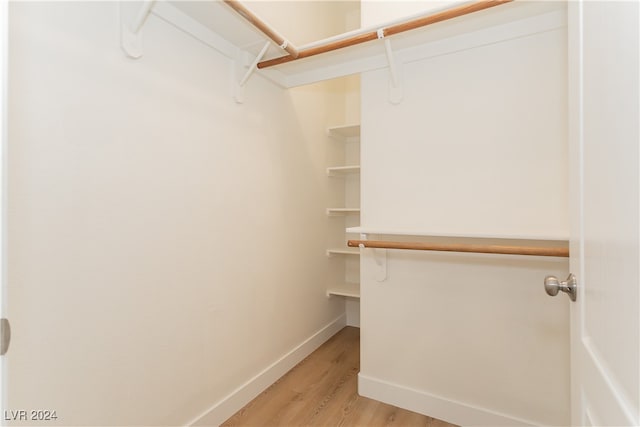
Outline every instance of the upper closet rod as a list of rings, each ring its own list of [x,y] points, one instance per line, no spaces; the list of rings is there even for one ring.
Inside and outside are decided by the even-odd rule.
[[[238,1],[236,0],[223,0],[228,5],[244,18],[255,27],[272,40],[283,49],[290,54],[286,57],[297,58],[299,55],[298,49],[289,41],[281,35],[274,29],[271,27]]]
[[[416,250],[439,251],[477,253],[520,255],[557,257],[569,257],[569,249],[565,247],[541,247],[519,246],[482,245],[474,244],[442,244],[411,242],[378,241],[368,240],[348,240],[347,245],[351,247],[379,248],[386,249],[399,249]]]
[[[513,1],[514,0],[483,0],[459,6],[429,15],[423,16],[376,30],[373,30],[321,45],[301,50],[297,56],[289,55],[263,61],[258,63],[258,68],[261,69],[328,52],[393,35],[408,31],[435,23],[451,19]]]

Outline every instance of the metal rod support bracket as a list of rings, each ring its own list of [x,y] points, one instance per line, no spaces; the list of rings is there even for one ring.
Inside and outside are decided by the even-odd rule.
[[[372,258],[375,264],[374,277],[377,282],[384,282],[387,278],[387,249],[370,249],[372,256]],[[366,245],[361,242],[358,246],[360,249],[362,255]],[[360,238],[362,242],[364,242],[367,240],[367,234],[361,234]]]
[[[240,86],[244,86],[248,80],[250,76],[254,73],[257,68],[257,65],[263,57],[270,46],[271,42],[267,41],[248,69],[244,76],[239,83]]]
[[[136,59],[142,57],[142,29],[153,7],[155,0],[144,0],[142,4],[135,14],[131,13],[131,6],[126,2],[119,2],[121,46],[126,55],[131,58]]]
[[[266,53],[271,44],[271,41],[267,41],[261,50],[248,67],[247,69],[246,65],[247,61],[247,53],[243,51],[239,51],[235,64],[236,74],[244,73],[244,75],[237,81],[235,89],[234,98],[237,103],[244,103],[244,89],[247,82],[251,76],[257,69],[257,65]],[[246,67],[246,71],[244,71]]]
[[[386,57],[388,62],[390,75],[389,88],[389,102],[395,105],[399,104],[403,98],[403,88],[401,82],[401,67],[394,56],[390,38],[385,38],[384,41]],[[379,32],[384,30],[378,30]]]

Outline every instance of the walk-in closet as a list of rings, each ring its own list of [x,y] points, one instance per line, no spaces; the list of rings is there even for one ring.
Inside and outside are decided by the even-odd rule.
[[[590,425],[635,426],[640,424],[640,6],[636,1],[536,1],[532,0],[418,1],[367,0],[43,1],[0,0],[0,255],[0,375],[3,424],[14,426],[460,426]]]

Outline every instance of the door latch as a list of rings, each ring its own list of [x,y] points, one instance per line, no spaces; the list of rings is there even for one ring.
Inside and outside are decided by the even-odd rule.
[[[5,355],[8,350],[11,338],[11,329],[10,325],[9,320],[5,318],[0,318],[0,356]]]

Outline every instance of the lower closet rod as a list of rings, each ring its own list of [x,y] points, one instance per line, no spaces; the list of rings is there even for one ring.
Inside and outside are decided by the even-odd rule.
[[[563,247],[549,247],[515,246],[485,245],[473,244],[443,244],[412,242],[379,241],[371,240],[348,240],[347,245],[350,247],[357,247],[391,249],[422,250],[433,251],[461,252],[518,255],[540,256],[561,257],[569,257],[569,248]]]

